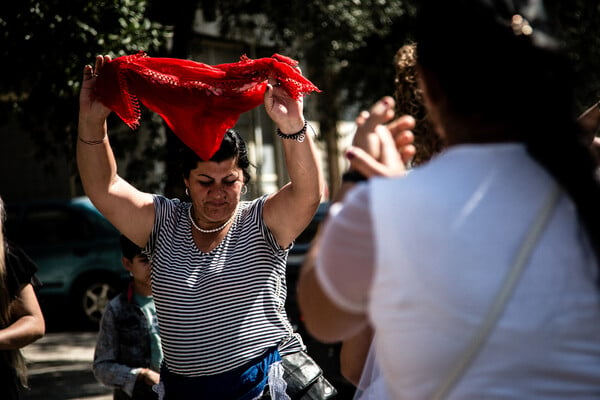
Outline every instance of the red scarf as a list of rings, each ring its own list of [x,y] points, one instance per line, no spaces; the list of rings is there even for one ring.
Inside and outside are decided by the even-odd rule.
[[[239,62],[212,66],[189,60],[149,57],[141,51],[139,54],[119,57],[104,65],[96,83],[95,94],[101,102],[113,111],[132,129],[139,127],[140,111],[140,102],[163,118],[173,132],[203,160],[209,160],[218,149],[226,131],[235,125],[241,114],[262,104],[268,78],[276,79],[292,98],[297,99],[319,89],[302,75],[296,67],[299,62],[276,53],[271,58],[250,59],[244,55]]]

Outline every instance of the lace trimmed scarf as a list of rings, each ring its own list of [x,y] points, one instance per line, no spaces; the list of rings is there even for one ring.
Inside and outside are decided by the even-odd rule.
[[[113,111],[132,129],[139,127],[140,113],[140,102],[161,116],[174,133],[203,160],[209,160],[218,149],[226,130],[234,126],[242,113],[250,110],[263,103],[263,98],[269,78],[275,79],[290,96],[295,99],[320,90],[300,73],[297,61],[276,53],[270,58],[251,59],[243,55],[239,62],[212,66],[190,60],[148,57],[143,51],[137,54],[119,57],[104,65],[97,81],[95,94],[101,102]]]

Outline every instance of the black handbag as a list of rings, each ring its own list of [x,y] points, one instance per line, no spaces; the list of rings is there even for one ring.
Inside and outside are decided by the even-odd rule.
[[[282,364],[284,371],[283,377],[287,384],[287,394],[294,400],[326,400],[334,397],[337,393],[335,387],[324,377],[321,369],[315,361],[304,351],[302,351],[287,355],[282,357]]]

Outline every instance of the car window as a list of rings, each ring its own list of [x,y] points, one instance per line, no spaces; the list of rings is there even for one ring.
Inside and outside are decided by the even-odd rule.
[[[78,241],[90,240],[94,235],[93,227],[88,219],[83,214],[71,209],[60,207],[55,207],[41,206],[29,209],[25,214],[21,231],[21,241],[23,245],[52,245]]]

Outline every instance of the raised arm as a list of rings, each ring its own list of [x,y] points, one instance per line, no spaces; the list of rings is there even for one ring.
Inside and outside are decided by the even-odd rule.
[[[103,65],[111,60],[109,56],[97,56],[95,66],[85,66],[80,97],[79,125],[77,145],[77,161],[80,175],[84,190],[94,204],[105,217],[121,232],[138,245],[143,247],[147,241],[153,225],[154,217],[154,209],[152,195],[138,190],[117,175],[117,164],[107,134],[107,118],[111,111],[93,96],[97,73],[101,75]]]
[[[290,138],[281,138],[287,170],[291,181],[269,198],[265,206],[263,215],[265,222],[270,229],[281,246],[286,248],[296,238],[309,223],[316,211],[323,193],[324,183],[323,175],[317,155],[317,150],[310,131],[306,130],[303,141]],[[283,89],[276,85],[269,85],[265,94],[265,110],[283,134],[294,134],[306,128],[303,112],[303,105],[302,98],[294,100]]]
[[[374,249],[372,245],[373,238],[368,235],[369,220],[355,224],[361,226],[360,234],[348,223],[341,224],[327,238],[335,238],[333,250],[329,247],[321,249],[323,239],[321,229],[304,261],[298,284],[298,301],[308,331],[315,337],[324,342],[345,341],[358,334],[360,330],[366,329],[368,322],[367,316],[363,313],[353,312],[342,308],[338,303],[334,302],[317,277],[316,260],[321,251],[327,250],[331,256],[320,258],[326,268],[340,266],[341,252],[347,254],[351,248],[355,252],[360,246],[360,253],[344,262],[345,275],[335,275],[338,280],[348,279],[351,269],[374,270]],[[386,124],[393,115],[394,102],[392,98],[385,97],[374,105],[369,112],[361,113],[356,121],[358,127],[353,143],[347,154],[351,156],[350,168],[367,178],[373,176],[401,176],[405,171],[404,165],[414,153],[412,130],[415,122],[412,117],[405,116]],[[352,189],[354,182],[344,182],[336,195],[335,202],[343,203],[347,192]],[[369,287],[369,282],[365,282],[363,287]],[[329,217],[324,223],[329,225]]]

